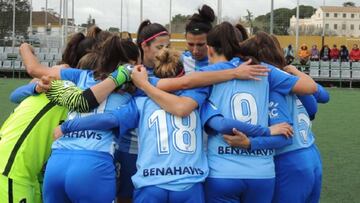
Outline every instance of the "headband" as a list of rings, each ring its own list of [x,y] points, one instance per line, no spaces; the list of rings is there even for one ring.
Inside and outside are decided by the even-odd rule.
[[[146,43],[154,39],[159,36],[164,34],[168,34],[168,32],[167,31],[164,31],[160,32],[148,38],[141,43],[142,44]]]

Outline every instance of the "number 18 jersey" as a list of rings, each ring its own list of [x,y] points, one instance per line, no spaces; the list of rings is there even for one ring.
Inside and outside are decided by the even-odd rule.
[[[157,105],[154,101],[147,97],[137,97],[135,100],[138,118],[138,128],[139,150],[137,162],[137,172],[132,178],[135,187],[138,188],[153,185],[169,190],[176,191],[183,191],[193,186],[193,184],[204,181],[208,174],[208,165],[206,155],[203,148],[203,140],[201,119],[198,110],[194,110],[189,116],[181,118],[166,112]],[[183,96],[187,96],[194,99],[201,106],[206,97],[207,93],[199,94],[197,90],[185,90],[178,95]]]

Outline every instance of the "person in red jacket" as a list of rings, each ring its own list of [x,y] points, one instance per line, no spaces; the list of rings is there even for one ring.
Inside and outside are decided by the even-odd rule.
[[[333,61],[337,61],[339,58],[339,53],[340,55],[339,50],[335,44],[334,44],[332,49],[330,51],[330,59]]]
[[[355,44],[354,43],[353,48],[350,53],[350,60],[354,62],[356,62],[360,61],[360,51],[357,44]]]

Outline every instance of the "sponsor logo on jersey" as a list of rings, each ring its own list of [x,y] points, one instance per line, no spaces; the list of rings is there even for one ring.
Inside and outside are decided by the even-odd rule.
[[[236,147],[224,146],[219,146],[218,149],[218,153],[219,155],[230,154],[246,156],[270,156],[274,155],[274,150],[272,149],[267,149],[249,150]]]
[[[161,176],[180,175],[204,175],[204,171],[203,170],[199,168],[195,168],[190,166],[183,166],[185,167],[178,166],[180,167],[175,167],[157,168],[153,168],[143,169],[143,175],[144,177],[151,176]]]
[[[83,131],[76,131],[68,133],[63,136],[65,138],[78,138],[93,139],[100,140],[102,139],[102,135],[103,134],[92,131],[85,130]]]

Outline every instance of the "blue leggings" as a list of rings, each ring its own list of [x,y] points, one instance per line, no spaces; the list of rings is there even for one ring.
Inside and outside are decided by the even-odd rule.
[[[321,160],[319,152],[317,148],[314,143],[311,147],[290,152],[279,155],[275,157],[276,179],[276,183],[274,197],[273,202],[276,203],[290,202],[293,203],[315,203],[319,202],[320,198],[322,177],[322,167]]]
[[[92,151],[70,150],[54,150],[48,161],[45,173],[43,189],[43,195],[44,203],[66,203],[70,202],[85,203],[111,203],[115,198],[115,169],[111,155],[107,153]]]
[[[136,166],[137,154],[132,154],[124,152],[118,151],[117,149],[114,156],[116,165],[117,175],[116,181],[117,189],[116,196],[122,198],[132,198],[134,190],[134,187],[131,178],[136,172],[137,171]]]
[[[207,203],[270,203],[272,199],[274,188],[275,182],[275,178],[265,179],[234,179],[212,178],[207,178],[205,185],[205,195]]]
[[[133,199],[134,203],[203,203],[205,202],[204,197],[203,184],[201,183],[197,183],[189,189],[184,191],[172,191],[160,188],[156,186],[149,186],[141,188],[135,190]]]

